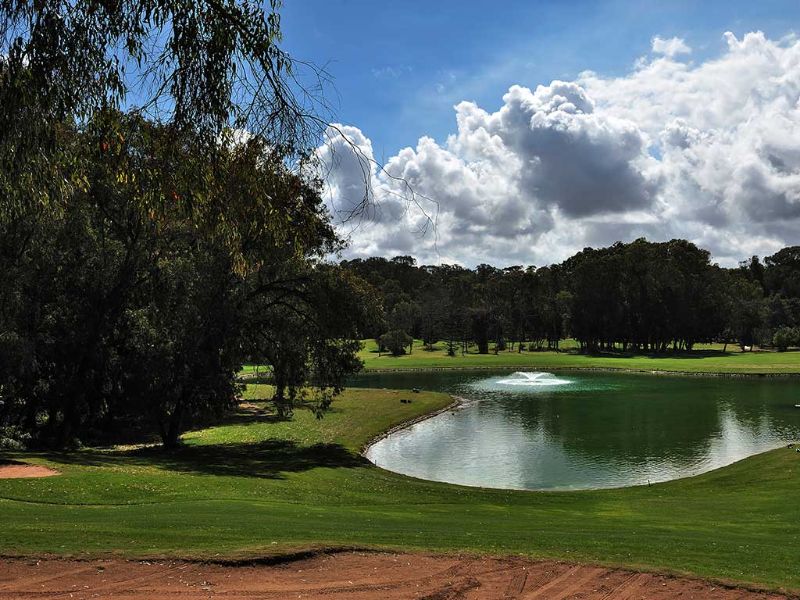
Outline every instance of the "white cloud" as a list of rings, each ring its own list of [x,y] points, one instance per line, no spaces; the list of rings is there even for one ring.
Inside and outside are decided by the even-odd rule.
[[[330,169],[328,181],[331,202],[342,215],[364,197],[365,171],[371,196],[379,207],[352,237],[351,255],[409,253],[434,263],[445,257],[470,265],[482,262],[544,264],[562,259],[586,245],[601,245],[644,235],[652,239],[688,238],[710,249],[719,261],[729,265],[752,254],[769,254],[786,244],[795,243],[800,219],[800,41],[790,36],[774,42],[758,31],[739,38],[726,32],[724,49],[719,57],[694,65],[674,58],[690,49],[679,39],[653,38],[655,57],[642,59],[630,74],[612,79],[587,71],[572,82],[555,81],[533,89],[512,85],[498,111],[490,112],[470,101],[455,105],[457,131],[441,144],[424,136],[414,148],[404,148],[386,162],[385,172],[373,168],[371,141],[354,126],[339,129],[360,150],[360,160],[340,136],[319,153]],[[424,223],[424,216],[403,200],[404,184],[388,175],[407,181],[414,190],[439,202],[437,237],[413,235]]]
[[[662,54],[669,57],[673,57],[682,54],[690,54],[693,50],[688,46],[683,39],[676,37],[666,39],[656,36],[652,39],[652,51],[658,54]]]
[[[396,66],[388,65],[378,68],[373,68],[372,73],[375,78],[381,80],[391,80],[398,79],[413,71],[412,67],[405,65]]]

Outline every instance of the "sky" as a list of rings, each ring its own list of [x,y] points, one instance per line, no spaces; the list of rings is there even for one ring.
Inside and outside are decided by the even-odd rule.
[[[752,255],[770,255],[785,245],[800,243],[800,139],[800,1],[520,1],[486,2],[450,1],[286,0],[282,14],[285,50],[297,58],[325,67],[332,80],[325,93],[331,109],[330,139],[317,150],[325,166],[327,203],[350,243],[346,257],[409,254],[424,263],[548,264],[562,260],[580,249],[643,237],[659,241],[682,236],[712,251],[715,261],[728,266]],[[367,191],[375,208],[359,221],[345,220]]]

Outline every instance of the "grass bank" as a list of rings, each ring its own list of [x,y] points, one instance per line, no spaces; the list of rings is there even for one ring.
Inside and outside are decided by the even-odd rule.
[[[573,341],[568,340],[563,343],[561,352],[525,352],[505,351],[481,355],[473,350],[464,355],[447,356],[444,344],[437,344],[432,351],[425,350],[421,341],[417,341],[411,354],[395,357],[385,354],[379,354],[374,341],[366,339],[360,355],[367,370],[438,369],[443,368],[499,368],[554,369],[615,369],[646,372],[655,371],[707,374],[748,374],[753,375],[800,374],[800,351],[780,352],[741,352],[737,347],[729,345],[724,352],[721,344],[701,345],[691,352],[648,355],[613,353],[594,355],[579,354]]]
[[[225,558],[257,557],[316,546],[352,546],[447,552],[454,551],[525,555],[660,569],[775,587],[800,589],[796,558],[800,537],[800,454],[782,448],[699,477],[647,487],[572,493],[540,493],[476,489],[422,481],[386,472],[367,464],[357,452],[369,439],[391,426],[448,404],[450,397],[434,393],[411,394],[384,390],[349,390],[322,421],[303,411],[291,422],[278,422],[256,407],[266,388],[252,385],[247,393],[256,406],[233,416],[226,424],[186,435],[186,448],[172,454],[153,449],[120,451],[86,450],[68,455],[17,456],[61,469],[63,476],[32,480],[0,480],[0,553],[7,555],[39,555]],[[411,405],[399,402],[411,396]]]

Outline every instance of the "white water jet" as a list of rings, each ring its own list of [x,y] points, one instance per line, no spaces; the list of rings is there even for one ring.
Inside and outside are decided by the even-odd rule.
[[[530,387],[537,386],[551,386],[562,385],[572,383],[570,380],[558,378],[554,374],[546,372],[514,372],[509,378],[498,381],[497,384],[520,386],[526,386]]]

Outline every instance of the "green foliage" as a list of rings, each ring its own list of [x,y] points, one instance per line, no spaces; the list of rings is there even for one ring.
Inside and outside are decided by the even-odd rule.
[[[725,302],[721,307],[727,316],[727,329],[722,336],[726,338],[731,337],[738,342],[741,348],[752,347],[756,342],[757,333],[765,318],[765,307],[762,288],[757,283],[735,272],[730,274],[727,280]]]
[[[723,285],[720,271],[710,263],[710,254],[688,242],[676,240],[665,243],[650,243],[642,239],[629,244],[618,243],[608,248],[599,250],[587,249],[567,260],[563,266],[571,298],[570,317],[572,335],[589,351],[609,350],[618,343],[624,349],[664,352],[670,344],[677,348],[691,349],[694,343],[711,341],[719,334],[725,323],[721,310]]]
[[[0,451],[17,450],[23,450],[30,441],[31,437],[29,433],[20,427],[16,426],[7,426],[3,427],[0,427]]]
[[[761,268],[763,275],[763,285],[770,294],[780,294],[784,297],[791,298],[800,298],[800,245],[782,249],[773,255],[765,258],[765,266]]]
[[[264,357],[264,346],[282,346],[272,361],[274,374],[289,374],[291,390],[309,381],[319,390],[316,412],[327,406],[347,375],[358,369],[358,323],[345,323],[329,306],[359,289],[355,278],[331,276],[321,259],[342,248],[320,197],[321,184],[312,163],[321,121],[314,116],[314,97],[300,87],[290,58],[280,49],[279,0],[262,3],[171,0],[122,3],[0,0],[0,315],[0,427],[20,428],[36,442],[65,447],[81,439],[109,437],[129,427],[147,433],[156,428],[166,444],[174,446],[182,429],[222,413],[236,398],[235,374],[247,356]],[[305,332],[301,339],[285,345],[289,325]],[[348,315],[370,310],[366,301]],[[263,339],[254,340],[248,329],[256,327]],[[129,83],[136,81],[136,95],[130,99]]]
[[[738,343],[741,348],[771,345],[773,334],[780,326],[800,327],[800,293],[793,282],[800,281],[800,251],[789,247],[766,259],[764,264],[756,257],[734,269],[724,269],[712,263],[710,253],[684,240],[654,243],[641,239],[600,249],[587,248],[562,263],[541,268],[514,266],[500,269],[482,263],[473,270],[451,265],[419,266],[404,257],[343,261],[341,266],[362,276],[379,291],[389,326],[367,332],[372,337],[388,329],[401,329],[422,340],[428,352],[440,340],[447,345],[450,357],[467,353],[470,345],[477,345],[479,353],[500,352],[506,347],[518,350],[557,350],[562,339],[575,338],[584,352],[613,352],[672,353],[690,350],[698,344],[711,342]]]
[[[419,318],[419,308],[417,304],[412,302],[403,301],[396,304],[393,308],[388,318],[388,322],[391,330],[411,331],[415,326]]]
[[[789,327],[780,327],[775,333],[772,340],[773,345],[780,351],[784,352],[791,346],[796,346],[800,345],[800,332],[797,328]]]
[[[404,331],[397,329],[388,332],[380,336],[379,342],[381,347],[386,349],[390,352],[392,356],[400,356],[406,354],[406,348],[410,346],[413,342],[413,338]]]
[[[302,156],[313,144],[309,135],[320,126],[310,115],[314,114],[313,96],[297,88],[296,67],[280,46],[279,0],[262,3],[234,0],[225,2],[176,0],[117,3],[82,0],[76,2],[4,0],[0,2],[0,142],[0,193],[4,199],[0,207],[0,216],[8,216],[26,208],[59,207],[81,184],[81,166],[75,155],[64,151],[62,136],[71,124],[86,124],[108,109],[129,109],[167,126],[179,137],[193,131],[209,164],[214,162],[220,138],[228,128],[244,129],[262,136],[291,156]],[[106,148],[114,143],[109,140],[99,147]]]
[[[316,379],[329,395],[339,391],[344,377],[358,368],[358,313],[368,310],[355,277],[338,277],[337,268],[319,264],[319,258],[340,247],[319,196],[320,184],[288,169],[285,160],[259,138],[220,149],[215,163],[209,166],[193,135],[182,137],[177,145],[172,129],[132,116],[108,112],[68,138],[71,149],[89,167],[83,184],[58,211],[29,211],[22,217],[0,221],[0,401],[0,424],[20,426],[38,442],[64,447],[77,438],[100,438],[131,426],[146,431],[156,429],[166,444],[174,445],[182,429],[222,413],[236,399],[235,375],[257,342],[249,335],[252,325],[275,337],[290,325],[305,332],[304,344],[290,356],[295,361],[314,363],[313,370],[300,369],[291,385]],[[343,314],[332,308],[349,297]],[[314,317],[299,319],[302,311]]]
[[[296,264],[287,272],[285,262],[281,269],[283,275],[271,289],[257,273],[255,278],[256,288],[250,287],[245,308],[247,327],[244,338],[250,359],[257,362],[263,359],[270,365],[275,388],[273,400],[281,417],[289,417],[297,407],[310,408],[318,417],[328,408],[333,397],[342,391],[346,378],[361,369],[362,364],[357,355],[361,345],[359,340],[366,325],[375,318],[377,301],[372,298],[373,290],[358,278],[334,265],[322,264]]]

